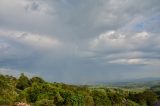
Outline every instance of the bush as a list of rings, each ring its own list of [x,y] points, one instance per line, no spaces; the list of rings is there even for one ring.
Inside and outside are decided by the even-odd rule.
[[[111,102],[109,98],[106,94],[106,92],[95,90],[92,91],[92,95],[95,105],[98,106],[111,106]]]
[[[30,83],[30,82],[27,76],[26,76],[22,73],[19,78],[17,83],[16,88],[21,89],[19,90],[23,90],[28,87],[29,87]]]

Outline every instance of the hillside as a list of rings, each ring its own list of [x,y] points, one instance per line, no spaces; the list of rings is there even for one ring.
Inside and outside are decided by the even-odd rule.
[[[159,106],[159,99],[160,85],[157,85],[150,88],[145,89],[147,88],[142,89],[136,88],[108,87],[104,87],[81,85],[72,85],[61,83],[55,83],[57,82],[52,83],[44,81],[42,78],[38,77],[33,77],[29,79],[28,77],[23,74],[18,78],[16,78],[12,76],[4,75],[0,75],[0,105],[3,106],[10,106],[14,105],[19,106],[21,106],[17,104],[24,103],[26,103],[32,106]]]

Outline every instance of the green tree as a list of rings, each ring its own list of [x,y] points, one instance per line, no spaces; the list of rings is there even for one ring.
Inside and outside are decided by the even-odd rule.
[[[98,106],[111,106],[111,102],[107,95],[106,96],[106,92],[104,91],[98,90],[94,90],[92,91],[92,95],[95,105]]]
[[[22,72],[18,80],[16,87],[17,88],[21,90],[23,90],[28,87],[30,86],[30,82],[27,76],[25,76]]]
[[[153,106],[154,104],[157,100],[157,95],[153,92],[150,90],[145,90],[143,93],[129,94],[129,99],[133,100],[131,101],[135,101],[135,102],[140,104],[141,105]]]
[[[55,105],[53,100],[42,99],[42,100],[37,101],[35,102],[35,106],[57,106]]]
[[[13,104],[13,103],[16,99],[17,95],[18,96],[16,92],[15,93],[14,82],[12,79],[12,77],[11,77],[0,75],[0,105],[2,106],[6,105],[10,105]]]
[[[148,106],[153,106],[157,100],[157,95],[153,92],[150,90],[146,90],[145,92],[144,90],[143,96],[145,97],[146,103]]]
[[[94,105],[94,101],[92,96],[85,96],[85,105],[88,106],[93,106]]]
[[[36,83],[38,84],[45,83],[45,82],[42,78],[38,77],[32,77],[30,80],[30,82],[31,84]]]

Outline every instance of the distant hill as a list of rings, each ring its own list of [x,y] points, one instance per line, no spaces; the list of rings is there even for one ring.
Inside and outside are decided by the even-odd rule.
[[[160,84],[160,78],[142,78],[138,79],[131,79],[116,81],[97,81],[93,83],[89,83],[92,85],[99,85],[110,86],[125,87],[127,86],[132,87],[150,87],[155,85]]]

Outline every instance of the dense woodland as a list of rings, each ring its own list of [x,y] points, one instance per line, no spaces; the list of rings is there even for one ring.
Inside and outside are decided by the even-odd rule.
[[[70,85],[62,83],[52,83],[44,81],[43,79],[39,77],[35,77],[29,78],[23,74],[21,74],[19,78],[16,78],[12,76],[4,75],[0,75],[0,106],[14,106],[16,103],[21,102],[29,104],[32,106],[159,106],[160,92],[160,84],[156,86],[146,89],[139,91],[120,88],[97,87],[81,85]]]

